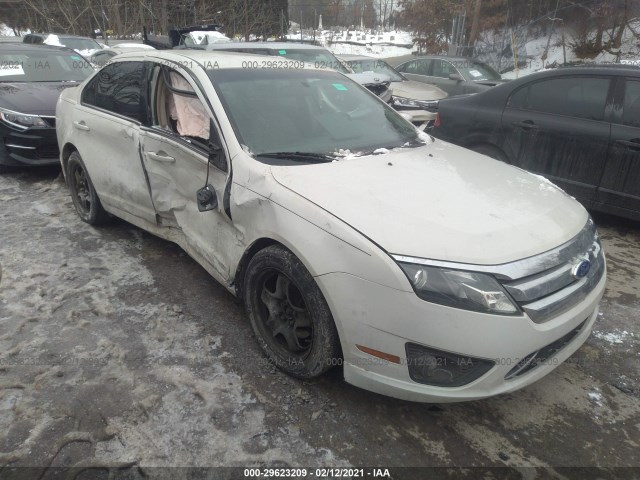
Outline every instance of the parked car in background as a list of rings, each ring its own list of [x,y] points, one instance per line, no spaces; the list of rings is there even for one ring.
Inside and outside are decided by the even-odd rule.
[[[389,74],[356,72],[345,63],[340,60],[331,52],[325,48],[307,44],[288,42],[229,42],[227,43],[217,43],[206,46],[206,50],[217,51],[229,51],[279,57],[311,63],[316,67],[335,70],[348,76],[369,90],[380,98],[386,103],[390,103],[392,96],[392,91],[390,87],[390,78]]]
[[[392,97],[392,106],[397,110],[402,111],[409,116],[411,122],[420,129],[431,128],[436,117],[437,100],[447,97],[447,93],[436,86],[410,80],[395,70],[383,60],[361,55],[338,55],[338,58],[347,63],[352,70],[357,73],[370,73],[388,75],[391,81]]]
[[[179,245],[243,302],[257,341],[271,364],[298,378],[314,378],[336,365],[342,365],[346,381],[362,388],[407,400],[436,402],[470,400],[515,390],[542,378],[579,348],[591,333],[606,282],[604,257],[594,224],[580,204],[539,177],[453,145],[433,140],[343,74],[292,59],[267,57],[194,50],[122,53],[79,88],[65,90],[57,103],[58,137],[62,149],[61,163],[76,211],[86,223],[97,224],[114,215]]]
[[[477,93],[488,89],[503,82],[500,74],[487,64],[470,58],[441,56],[425,56],[408,61],[397,66],[396,70],[411,80],[432,84],[437,86],[446,92],[450,96]]]
[[[640,67],[613,64],[589,67],[568,67],[536,73],[471,97],[446,99],[439,103],[439,117],[432,133],[437,137],[543,175],[575,197],[588,208],[638,220],[640,216]]]
[[[64,34],[31,33],[25,35],[23,38],[23,43],[32,44],[43,44],[55,46],[63,46],[74,50],[87,58],[97,51],[101,50],[105,47],[92,38],[80,36]]]
[[[159,50],[170,49],[197,48],[202,48],[211,43],[226,42],[231,41],[221,32],[223,25],[217,24],[204,24],[200,25],[185,26],[174,28],[169,30],[168,35],[156,35],[148,31],[147,27],[143,27],[143,43]]]
[[[133,51],[154,50],[154,48],[148,45],[140,44],[133,44],[129,43],[129,44],[116,45],[108,49],[101,50],[94,53],[89,57],[89,61],[96,66],[101,67],[110,61],[114,57],[119,54]]]
[[[77,85],[93,73],[93,68],[79,55],[71,49],[41,45],[29,45],[22,43],[0,44],[0,137],[2,144],[0,151],[0,170],[9,166],[32,166],[59,164],[59,153],[55,131],[56,122],[55,107],[58,97],[63,90]]]

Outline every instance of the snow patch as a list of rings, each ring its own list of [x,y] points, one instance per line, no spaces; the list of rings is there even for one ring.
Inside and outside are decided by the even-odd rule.
[[[596,391],[593,391],[588,393],[588,398],[598,406],[602,406],[604,402],[604,400],[603,396],[600,392]]]
[[[350,160],[364,155],[363,154],[362,152],[353,152],[352,153],[350,149],[338,149],[337,151],[332,153],[332,156],[338,157],[333,161],[344,160]]]
[[[601,340],[603,340],[611,344],[623,344],[626,340],[630,338],[634,338],[634,333],[623,330],[625,331],[603,332],[597,331],[593,331],[593,336]]]
[[[60,41],[58,36],[54,34],[49,34],[43,41],[44,44],[55,46],[59,46],[64,47],[64,46]]]

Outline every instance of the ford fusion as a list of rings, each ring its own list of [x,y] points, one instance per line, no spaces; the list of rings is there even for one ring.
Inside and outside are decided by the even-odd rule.
[[[60,158],[76,211],[87,224],[103,223],[113,215],[178,244],[232,293],[242,299],[256,339],[271,363],[298,379],[315,377],[340,364],[347,382],[378,393],[413,401],[441,402],[477,399],[515,390],[544,377],[577,350],[590,334],[605,285],[605,260],[595,226],[582,206],[543,178],[447,143],[434,141],[361,86],[341,74],[291,60],[230,53],[177,51],[124,53],[77,88],[62,92],[57,107]]]
[[[3,145],[0,151],[0,169],[7,166],[33,166],[51,164],[59,164],[59,154],[55,132],[55,108],[58,97],[66,87],[78,85],[93,72],[93,68],[76,53],[70,50],[57,47],[35,46],[20,44],[0,45],[0,133]]]

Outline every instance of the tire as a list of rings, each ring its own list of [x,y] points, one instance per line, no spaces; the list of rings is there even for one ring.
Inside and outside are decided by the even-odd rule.
[[[76,210],[81,220],[91,225],[97,225],[105,223],[110,219],[109,214],[103,208],[83,162],[78,152],[74,151],[69,158],[67,166],[67,177],[72,200]]]
[[[333,366],[340,363],[341,352],[338,334],[329,308],[320,290],[312,276],[296,256],[290,251],[281,246],[273,245],[258,252],[250,261],[245,275],[244,288],[244,304],[254,333],[258,342],[272,364],[293,377],[305,379],[316,377],[324,373]]]
[[[509,163],[506,157],[502,151],[496,147],[490,145],[486,145],[478,145],[471,147],[471,150],[497,160],[501,161],[505,163]]]

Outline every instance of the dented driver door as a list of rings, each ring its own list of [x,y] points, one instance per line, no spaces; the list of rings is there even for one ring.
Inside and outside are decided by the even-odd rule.
[[[144,166],[146,170],[152,199],[160,227],[174,230],[169,237],[178,241],[189,254],[203,264],[212,275],[222,282],[228,284],[231,278],[231,259],[235,249],[239,248],[235,228],[225,209],[225,192],[229,181],[226,148],[218,139],[217,130],[210,136],[210,128],[215,128],[201,95],[195,91],[197,87],[188,80],[188,74],[178,68],[156,65],[152,71],[151,113],[153,118],[152,125],[141,129],[141,141]],[[207,183],[213,187],[217,200],[217,208],[204,212],[198,211],[197,192]],[[220,160],[216,165],[209,165],[211,141],[218,143]]]

